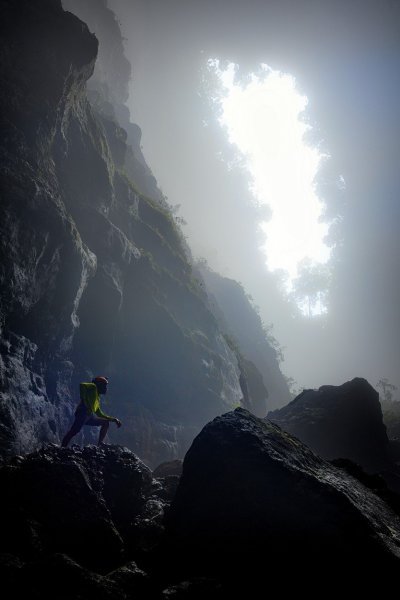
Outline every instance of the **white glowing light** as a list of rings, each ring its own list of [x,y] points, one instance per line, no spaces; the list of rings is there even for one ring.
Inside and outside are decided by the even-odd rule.
[[[325,263],[329,258],[330,251],[323,241],[329,225],[319,222],[322,206],[315,192],[313,182],[323,155],[316,149],[306,145],[303,138],[310,126],[301,120],[301,115],[308,103],[308,99],[297,92],[293,76],[272,69],[266,65],[261,65],[261,76],[252,75],[248,85],[240,85],[234,81],[235,65],[231,63],[225,70],[220,69],[218,60],[210,60],[209,66],[218,76],[224,90],[218,101],[222,109],[220,122],[227,130],[229,141],[237,146],[241,154],[246,157],[247,166],[252,178],[252,191],[259,203],[268,204],[272,211],[272,218],[260,225],[266,236],[264,247],[268,268],[272,270],[282,269],[288,273],[288,290],[290,290],[292,281],[298,274],[298,263],[306,257],[317,263]]]

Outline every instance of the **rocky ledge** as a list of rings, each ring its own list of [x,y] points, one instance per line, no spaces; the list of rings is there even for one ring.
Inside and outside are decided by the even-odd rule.
[[[130,451],[122,446],[94,446],[63,448],[50,444],[39,451],[25,456],[17,456],[6,462],[0,470],[1,502],[2,514],[8,516],[4,520],[0,545],[2,578],[17,592],[26,593],[28,587],[31,598],[124,598],[134,592],[151,597],[154,587],[149,576],[138,566],[133,557],[141,563],[146,562],[145,556],[162,535],[164,511],[174,494],[179,478],[171,475],[157,478],[153,477],[151,470]]]

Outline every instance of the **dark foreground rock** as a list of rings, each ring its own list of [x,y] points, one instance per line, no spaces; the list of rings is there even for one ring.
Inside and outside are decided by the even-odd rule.
[[[173,558],[168,567],[176,569],[176,577],[218,576],[226,588],[250,585],[265,578],[268,572],[274,579],[285,577],[285,588],[307,587],[301,577],[311,572],[343,583],[347,577],[353,584],[365,582],[365,569],[373,569],[372,575],[389,579],[394,576],[400,565],[400,519],[379,497],[353,477],[317,456],[301,442],[269,421],[260,419],[241,408],[212,420],[195,439],[185,458],[182,477],[176,495],[166,519],[167,535],[164,552]]]
[[[163,532],[162,520],[168,494],[163,491],[162,480],[153,479],[150,469],[125,447],[117,446],[59,448],[54,445],[48,445],[38,452],[22,457],[15,457],[0,468],[1,510],[3,520],[0,541],[0,578],[20,592],[25,593],[28,586],[32,598],[110,598],[117,599],[144,594],[151,598],[155,588],[148,575],[134,560],[142,561],[143,557],[158,541]]]
[[[356,472],[354,477],[343,469],[353,469],[353,463],[336,467],[320,458],[298,440],[272,423],[256,417],[244,409],[238,409],[210,422],[195,440],[184,461],[182,477],[167,474],[171,468],[164,465],[158,478],[128,449],[118,446],[60,448],[50,444],[34,454],[14,457],[0,467],[0,513],[3,517],[0,541],[0,581],[12,591],[13,597],[27,597],[37,600],[111,600],[181,598],[186,600],[231,598],[235,594],[252,597],[260,586],[283,585],[286,592],[317,592],[320,577],[329,579],[329,588],[352,584],[359,590],[378,582],[382,589],[396,578],[400,563],[400,504],[397,498],[378,497],[384,483],[377,477]]]
[[[183,460],[177,458],[177,460],[165,462],[161,463],[153,472],[153,476],[159,478],[159,477],[176,476],[180,477],[182,473]]]
[[[316,390],[305,390],[284,408],[268,412],[267,418],[297,437],[322,457],[329,460],[340,458],[347,458],[359,464],[370,474],[389,469],[392,465],[386,428],[383,422],[382,412],[378,394],[366,380],[361,378],[355,378],[341,386],[325,385]]]

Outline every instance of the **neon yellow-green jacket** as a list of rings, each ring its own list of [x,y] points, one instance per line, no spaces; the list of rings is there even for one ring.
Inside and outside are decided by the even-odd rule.
[[[100,400],[98,391],[97,387],[94,383],[80,383],[80,396],[81,400],[85,405],[87,409],[88,413],[93,414],[101,418],[108,420],[114,420],[114,417],[109,416],[104,413],[103,412],[100,407]]]

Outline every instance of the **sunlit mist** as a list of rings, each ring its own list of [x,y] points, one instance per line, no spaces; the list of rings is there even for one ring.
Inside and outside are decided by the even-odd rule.
[[[287,290],[292,290],[294,280],[299,274],[299,262],[309,259],[313,263],[325,263],[329,258],[330,251],[323,241],[329,225],[319,222],[322,206],[315,192],[313,182],[324,155],[304,141],[304,135],[311,127],[301,118],[309,100],[297,91],[295,79],[290,75],[274,70],[265,64],[261,65],[260,75],[252,74],[248,83],[244,84],[235,81],[236,64],[230,63],[226,69],[221,68],[218,60],[210,60],[207,65],[218,77],[222,90],[217,99],[220,109],[219,123],[226,128],[229,141],[237,146],[238,150],[244,158],[251,177],[251,189],[257,202],[270,206],[272,214],[270,220],[261,222],[260,226],[265,235],[264,249],[269,270],[283,269],[287,274]],[[320,305],[317,312],[324,310]]]

